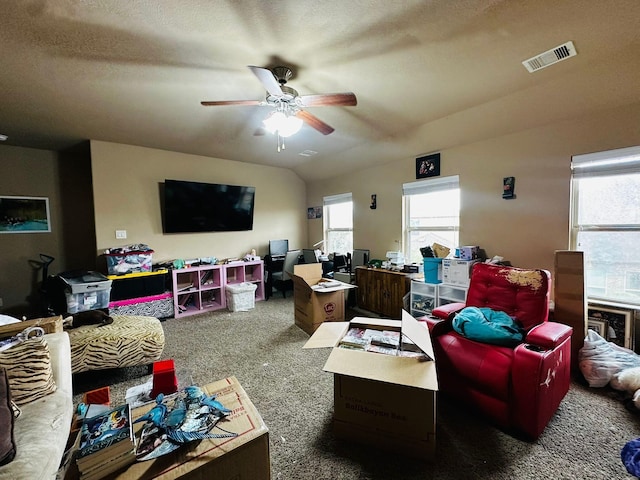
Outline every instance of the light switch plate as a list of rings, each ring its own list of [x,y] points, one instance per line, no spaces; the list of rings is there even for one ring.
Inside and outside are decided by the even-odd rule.
[[[127,234],[126,230],[116,230],[115,233],[115,238],[118,239],[125,239],[127,238]]]

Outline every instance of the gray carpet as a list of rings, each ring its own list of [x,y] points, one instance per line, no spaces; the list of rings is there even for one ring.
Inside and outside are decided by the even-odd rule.
[[[625,407],[624,399],[612,389],[590,389],[578,378],[546,430],[536,442],[523,441],[494,428],[481,417],[457,405],[442,395],[438,396],[436,461],[425,463],[334,439],[331,429],[333,402],[333,377],[321,370],[329,352],[324,350],[301,350],[309,336],[293,324],[293,300],[288,296],[285,300],[277,294],[268,301],[256,303],[256,308],[249,312],[220,311],[181,319],[169,319],[162,322],[167,338],[163,358],[173,358],[180,374],[189,374],[195,383],[204,384],[233,375],[237,377],[269,427],[272,479],[401,479],[405,480],[420,479],[631,479],[620,459],[620,450],[626,442],[640,436],[640,414]],[[123,403],[127,388],[143,383],[150,378],[146,367],[133,367],[125,369],[83,373],[74,376],[74,401],[81,401],[81,393],[106,385],[111,385],[112,403]],[[362,314],[349,310],[348,317]]]

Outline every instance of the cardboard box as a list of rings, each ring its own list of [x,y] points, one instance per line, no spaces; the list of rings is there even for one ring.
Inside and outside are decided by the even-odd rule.
[[[479,252],[479,246],[461,246],[458,248],[459,252],[459,256],[461,260],[472,260],[478,258]]]
[[[344,322],[345,305],[344,291],[356,286],[335,280],[330,282],[322,277],[322,266],[319,262],[311,264],[294,265],[294,271],[291,275],[294,283],[294,312],[295,324],[310,335],[324,322]]]
[[[201,387],[210,395],[217,394],[217,400],[232,411],[222,427],[238,434],[237,438],[207,439],[186,445],[164,456],[151,460],[135,463],[115,476],[109,478],[124,480],[150,478],[166,480],[179,478],[229,480],[271,480],[268,430],[257,410],[236,378],[234,376]],[[152,403],[133,410],[133,418],[139,418],[156,404]],[[142,427],[142,422],[134,424],[137,435]]]
[[[358,317],[349,322],[322,323],[303,348],[333,348],[323,370],[334,374],[334,432],[338,437],[429,460],[433,459],[435,453],[436,429],[436,394],[438,387],[435,361],[422,361],[418,358],[387,355],[336,347],[349,328],[356,327],[399,331],[411,340],[432,359],[434,358],[430,337],[426,325],[417,321],[404,310],[401,321]]]
[[[27,320],[0,326],[0,339],[14,336],[21,332],[28,327],[40,327],[44,329],[45,334],[54,333],[58,333],[63,331],[63,320],[62,316],[53,316],[49,317]]]
[[[469,286],[471,269],[474,264],[478,262],[477,260],[443,259],[442,266],[443,269],[442,276],[443,283],[451,284],[454,285]]]

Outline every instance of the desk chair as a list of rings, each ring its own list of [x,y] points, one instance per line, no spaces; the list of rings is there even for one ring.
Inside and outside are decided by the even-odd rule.
[[[301,254],[301,250],[293,250],[287,252],[284,261],[282,271],[276,271],[271,273],[273,285],[279,290],[282,291],[283,297],[286,297],[286,291],[289,289],[293,290],[293,280],[289,274],[293,272],[293,268],[298,262]]]
[[[315,263],[319,263],[319,259],[316,250],[312,249],[304,249],[302,250],[304,262],[306,264]]]

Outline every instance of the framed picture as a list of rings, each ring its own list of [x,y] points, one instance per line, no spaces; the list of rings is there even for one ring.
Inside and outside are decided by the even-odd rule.
[[[0,196],[0,233],[42,233],[51,232],[49,201],[48,197]]]
[[[416,158],[416,179],[431,177],[440,175],[440,153],[438,153]]]
[[[316,207],[309,207],[307,210],[307,218],[310,219],[317,219],[322,218],[322,209],[321,205]]]
[[[606,335],[600,335],[607,340],[625,348],[634,350],[632,329],[633,315],[632,310],[621,309],[590,304],[588,307],[588,326],[590,329],[593,322],[606,323]]]
[[[595,331],[597,334],[606,339],[608,331],[608,325],[606,321],[602,321],[593,319],[588,319],[588,323],[587,328]]]

